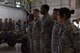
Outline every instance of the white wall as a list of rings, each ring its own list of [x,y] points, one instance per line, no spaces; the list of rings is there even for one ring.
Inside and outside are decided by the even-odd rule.
[[[4,19],[7,18],[12,18],[14,20],[19,20],[17,19],[26,20],[26,13],[21,9],[14,8],[2,6],[0,6],[0,18]]]

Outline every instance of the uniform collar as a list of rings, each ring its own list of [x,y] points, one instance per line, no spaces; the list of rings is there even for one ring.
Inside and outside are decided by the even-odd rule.
[[[50,16],[49,13],[45,15],[44,15],[42,19],[43,20],[47,19],[48,16]]]
[[[66,28],[70,25],[70,21],[69,21],[65,24],[60,26],[64,27],[62,28]]]
[[[38,18],[34,18],[34,21],[40,20],[38,19],[41,17],[36,17]]]

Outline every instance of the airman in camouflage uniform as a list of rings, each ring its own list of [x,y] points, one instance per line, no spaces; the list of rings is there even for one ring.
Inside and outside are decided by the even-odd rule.
[[[31,51],[32,47],[31,49],[32,45],[32,35],[31,35],[33,27],[33,22],[34,18],[32,14],[29,15],[28,26],[26,30],[27,31],[27,35],[26,39],[24,39],[21,47],[22,51],[22,53],[30,53],[34,51]]]
[[[33,51],[33,47],[32,49],[33,44],[32,33],[34,23],[33,19],[34,21],[34,18],[32,14],[29,15],[28,28],[28,36],[30,47],[30,53],[34,52]]]
[[[51,48],[52,46],[51,50],[52,48],[52,53],[58,53],[58,46],[59,40],[58,33],[60,28],[60,24],[58,22],[57,24],[53,26],[52,32],[51,43]]]
[[[55,49],[55,53],[80,53],[80,33],[79,35],[80,32],[78,32],[76,27],[75,26],[71,24],[69,19],[71,15],[72,12],[73,14],[73,11],[71,11],[67,8],[61,8],[59,12],[59,16],[58,21],[60,24],[59,29],[58,27],[58,31],[56,28],[57,32],[56,34],[54,33],[55,29],[55,26],[53,29],[53,35],[52,33],[53,39],[53,52]],[[61,21],[64,20],[66,21]],[[56,35],[57,33],[57,37]],[[55,39],[55,37],[56,37],[56,38]]]
[[[41,41],[40,39],[41,43],[41,53],[51,53],[51,36],[53,24],[53,22],[50,15],[48,14],[49,6],[45,4],[46,5],[42,5],[41,8],[41,14],[44,15],[41,21]]]
[[[38,9],[34,9],[33,13],[34,19],[34,23],[32,32],[31,36],[32,35],[33,47],[32,46],[33,50],[33,53],[41,53],[40,48],[40,35],[41,27],[41,23],[40,19],[39,14],[40,13]]]
[[[59,28],[60,28],[60,24],[57,22],[58,12],[59,12],[59,9],[58,8],[55,8],[53,10],[52,18],[54,22],[53,29],[52,29],[52,36],[51,36],[51,48],[52,50],[51,51],[52,53],[56,53],[57,50],[58,50],[57,44],[58,45],[58,33],[57,32],[59,31]],[[53,45],[55,45],[53,49]],[[57,41],[57,42],[56,41]],[[56,43],[55,43],[56,42]]]

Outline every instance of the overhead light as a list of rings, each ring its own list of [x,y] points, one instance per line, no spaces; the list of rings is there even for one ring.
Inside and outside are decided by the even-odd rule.
[[[16,2],[16,4],[20,5],[20,2]]]
[[[16,5],[16,7],[20,7],[20,5]]]
[[[20,4],[20,2],[16,2],[16,7],[20,7],[21,2]]]

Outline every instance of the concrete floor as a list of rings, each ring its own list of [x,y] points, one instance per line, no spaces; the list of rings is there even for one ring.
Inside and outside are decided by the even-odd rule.
[[[10,47],[6,44],[8,43],[4,43],[0,45],[0,53],[21,53],[21,44],[19,43],[16,44],[15,47]]]

